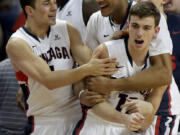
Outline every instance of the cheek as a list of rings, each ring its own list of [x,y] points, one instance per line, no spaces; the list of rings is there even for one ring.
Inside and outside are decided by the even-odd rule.
[[[43,16],[47,14],[49,10],[49,8],[44,8],[40,10],[40,12]]]

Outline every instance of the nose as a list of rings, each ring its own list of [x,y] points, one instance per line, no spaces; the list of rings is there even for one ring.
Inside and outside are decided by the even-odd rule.
[[[143,29],[141,28],[139,28],[137,32],[138,39],[139,38],[143,36]]]
[[[53,0],[52,0],[51,5],[51,9],[52,11],[56,11],[57,9],[57,3]]]

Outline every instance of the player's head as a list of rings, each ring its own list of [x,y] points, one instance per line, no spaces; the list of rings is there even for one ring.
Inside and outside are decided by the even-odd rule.
[[[28,20],[28,17],[33,18],[36,22],[40,23],[38,22],[43,22],[51,25],[54,24],[55,24],[55,20],[57,7],[56,0],[20,0],[20,3],[23,10]]]
[[[109,16],[115,13],[120,13],[118,12],[126,7],[124,6],[128,6],[128,0],[96,0],[96,1],[98,4],[100,8],[102,16]]]
[[[156,37],[157,33],[158,35],[159,29],[160,29],[158,25],[160,20],[160,13],[159,11],[153,3],[149,2],[139,2],[131,8],[129,18],[128,28],[129,30],[129,43],[136,49],[140,49],[142,50],[147,49],[145,50],[149,49],[150,42],[151,42],[153,37]]]
[[[30,6],[34,8],[35,8],[35,1],[37,0],[20,0],[20,3],[22,8],[24,12],[26,17],[27,17],[27,12],[26,14],[25,8],[26,6]]]

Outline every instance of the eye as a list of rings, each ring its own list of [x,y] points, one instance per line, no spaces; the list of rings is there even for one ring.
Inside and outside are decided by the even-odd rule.
[[[139,25],[135,23],[134,24],[133,22],[132,27],[136,29],[139,28]]]
[[[43,5],[48,5],[49,3],[49,1],[45,1],[44,0]]]
[[[150,30],[151,28],[151,26],[144,26],[144,30]]]

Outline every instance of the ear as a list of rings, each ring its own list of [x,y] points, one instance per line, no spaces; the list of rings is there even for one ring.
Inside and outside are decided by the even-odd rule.
[[[160,30],[160,27],[158,26],[155,27],[155,32],[153,37],[156,38]]]
[[[33,10],[34,10],[31,6],[27,6],[26,5],[25,10],[28,16],[32,16],[33,14]]]
[[[127,20],[125,27],[126,25],[125,29],[128,30],[129,30],[129,22]]]

